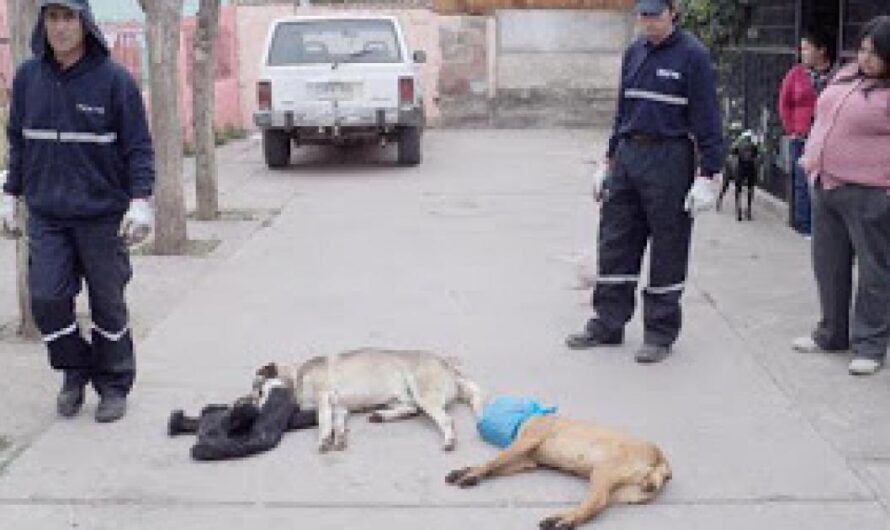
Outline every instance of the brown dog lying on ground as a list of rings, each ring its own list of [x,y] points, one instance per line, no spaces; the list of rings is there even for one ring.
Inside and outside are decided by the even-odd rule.
[[[543,466],[568,472],[591,480],[589,493],[582,503],[573,509],[544,519],[540,524],[542,530],[569,530],[591,519],[609,504],[622,503],[642,503],[653,499],[671,477],[671,469],[661,450],[654,444],[632,438],[618,431],[553,415],[538,415],[530,418],[523,423],[514,441],[493,459],[481,465],[453,471],[447,475],[446,482],[465,488],[477,485],[483,478],[513,474]]]

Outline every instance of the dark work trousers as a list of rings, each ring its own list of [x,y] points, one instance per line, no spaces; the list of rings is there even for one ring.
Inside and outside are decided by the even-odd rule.
[[[66,385],[83,385],[90,381],[100,395],[114,394],[126,395],[132,387],[135,374],[135,363],[124,295],[124,289],[132,273],[127,248],[122,238],[118,235],[119,222],[103,222],[63,225],[32,215],[28,222],[29,244],[29,273],[28,277],[33,315],[47,347],[51,367],[64,372]],[[75,298],[85,280],[87,288],[92,325],[90,343],[84,339],[75,318]]]
[[[886,189],[849,184],[826,191],[818,181],[813,191],[813,225],[812,256],[821,309],[821,318],[813,336],[816,343],[825,350],[844,350],[850,348],[859,357],[866,357],[880,361],[884,359],[890,337],[890,200]],[[854,256],[857,263],[858,285],[850,324]]]
[[[681,325],[680,300],[686,280],[692,223],[691,217],[684,209],[684,201],[693,179],[694,157],[692,143],[686,139],[658,140],[623,140],[616,151],[613,170],[605,183],[599,230],[598,253],[598,277],[592,300],[595,315],[587,324],[588,331],[604,338],[616,340],[623,336],[623,328],[634,312],[636,291],[645,248],[649,245],[649,281],[643,292],[643,307],[646,345],[671,345],[677,338]]]

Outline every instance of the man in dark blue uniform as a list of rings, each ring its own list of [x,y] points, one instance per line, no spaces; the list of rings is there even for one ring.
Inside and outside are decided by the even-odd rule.
[[[10,146],[9,167],[0,207],[4,233],[17,233],[15,211],[18,197],[23,195],[29,212],[29,285],[33,315],[47,347],[51,367],[64,373],[56,408],[63,417],[78,413],[84,400],[84,388],[90,381],[101,397],[95,416],[98,422],[113,422],[125,414],[127,397],[135,377],[135,364],[124,293],[131,271],[127,246],[146,238],[153,222],[150,202],[154,178],[153,151],[140,90],[127,70],[110,60],[108,47],[95,23],[87,0],[41,0],[40,16],[32,36],[33,58],[23,63],[14,77],[8,133]],[[84,340],[75,317],[75,299],[83,282],[87,284],[92,325],[90,342]]]
[[[623,343],[623,328],[633,314],[643,254],[649,245],[649,284],[643,289],[644,343],[635,356],[640,363],[659,362],[668,356],[681,327],[680,299],[686,282],[693,213],[713,207],[716,194],[714,187],[725,158],[714,70],[706,49],[694,36],[675,26],[678,10],[675,0],[636,0],[635,5],[643,35],[630,45],[623,58],[618,108],[605,162],[595,181],[595,197],[603,200],[598,243],[598,276],[592,302],[595,313],[581,333],[568,336],[566,345],[574,350]]]

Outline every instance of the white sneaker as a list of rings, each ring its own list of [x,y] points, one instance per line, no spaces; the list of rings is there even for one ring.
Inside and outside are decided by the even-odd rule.
[[[793,350],[802,353],[813,353],[822,352],[823,350],[814,340],[811,336],[802,336],[794,339],[791,344]]]
[[[850,363],[848,368],[850,375],[872,375],[879,371],[882,367],[883,362],[868,358],[863,358],[854,358]]]

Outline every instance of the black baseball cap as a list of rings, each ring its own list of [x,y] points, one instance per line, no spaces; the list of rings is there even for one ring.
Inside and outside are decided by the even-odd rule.
[[[40,0],[40,7],[43,8],[51,5],[62,6],[77,12],[89,10],[88,0]]]
[[[667,9],[672,6],[672,2],[669,0],[635,0],[635,9],[638,14],[642,15],[655,16],[660,15]]]

